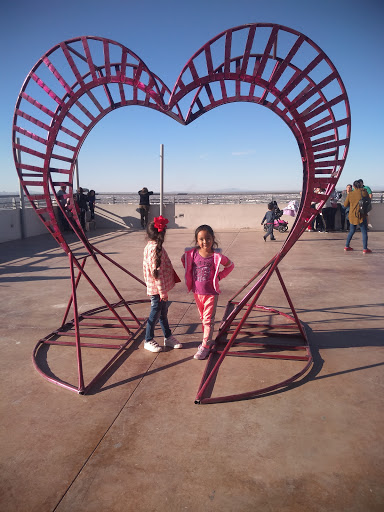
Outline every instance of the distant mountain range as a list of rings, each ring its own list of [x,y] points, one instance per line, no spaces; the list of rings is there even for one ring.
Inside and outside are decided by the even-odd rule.
[[[254,194],[267,193],[265,194],[272,193],[298,193],[301,191],[295,190],[248,190],[233,188],[228,188],[224,189],[211,190],[199,191],[191,191],[187,192],[173,191],[165,192],[165,194],[173,195],[182,194],[201,194],[205,195],[210,194]]]

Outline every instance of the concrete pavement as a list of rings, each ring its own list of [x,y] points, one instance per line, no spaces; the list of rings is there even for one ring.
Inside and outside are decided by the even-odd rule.
[[[361,238],[356,234],[351,254],[343,251],[346,233],[305,233],[279,267],[301,321],[305,324],[315,361],[309,375],[291,387],[245,401],[208,405],[193,404],[206,362],[193,360],[201,331],[196,307],[182,282],[170,294],[169,316],[173,332],[185,347],[154,354],[144,350],[142,333],[107,375],[89,394],[82,396],[45,381],[35,370],[30,357],[37,341],[59,327],[71,291],[67,257],[49,235],[0,244],[1,279],[1,484],[0,509],[4,512],[124,512],[175,511],[296,512],[378,512],[384,510],[383,345],[384,233],[369,233],[370,255],[362,255]],[[260,230],[230,230],[217,232],[220,247],[236,264],[235,270],[223,281],[216,321],[221,320],[227,300],[276,253],[284,238],[278,233],[276,242],[264,243]],[[292,365],[299,370],[303,363],[257,359],[227,358],[218,375],[214,391],[227,393],[248,391],[292,376]],[[142,231],[92,231],[92,243],[141,278],[142,253],[145,242]],[[50,371],[70,381],[76,379],[73,348],[49,347],[46,363]],[[165,245],[178,274],[182,276],[181,253],[193,240],[191,229],[169,229]],[[277,279],[271,279],[259,302],[288,312],[287,303]],[[111,275],[129,298],[144,297],[141,285],[111,267]],[[84,360],[86,378],[98,373],[107,350],[89,350]],[[82,310],[88,310],[101,304],[89,286],[83,286],[80,293]],[[139,314],[148,314],[147,306],[139,306]]]

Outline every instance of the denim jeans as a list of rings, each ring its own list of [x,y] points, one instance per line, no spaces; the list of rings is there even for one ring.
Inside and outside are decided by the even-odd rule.
[[[363,222],[358,225],[350,224],[350,230],[348,234],[346,243],[346,247],[349,247],[350,242],[356,230],[357,226],[359,226],[362,234],[363,246],[363,250],[367,249],[368,238],[367,229],[367,219],[364,219]]]
[[[274,224],[272,223],[267,223],[267,231],[265,235],[264,236],[265,240],[269,235],[270,237],[270,239],[273,240],[275,239],[273,232]]]
[[[348,207],[350,206],[346,207],[345,211],[346,221],[346,227],[348,231],[350,228],[349,215],[350,207]]]
[[[171,337],[171,331],[169,327],[167,314],[168,310],[168,301],[161,301],[159,295],[151,295],[151,309],[146,328],[145,341],[151,341],[154,337],[154,330],[157,323],[159,321],[165,338]]]
[[[147,224],[148,224],[149,206],[147,205],[140,205],[141,224],[142,228],[146,228]]]

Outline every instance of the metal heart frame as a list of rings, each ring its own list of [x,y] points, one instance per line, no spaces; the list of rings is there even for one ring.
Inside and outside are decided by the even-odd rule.
[[[215,107],[234,102],[250,102],[265,106],[277,114],[289,127],[297,142],[303,164],[303,186],[300,207],[292,228],[280,251],[230,300],[217,341],[227,334],[242,309],[247,310],[212,371],[206,370],[195,402],[223,401],[257,395],[264,390],[216,398],[207,397],[208,388],[225,356],[230,354],[230,350],[250,314],[257,306],[256,301],[273,273],[277,274],[293,313],[293,320],[305,342],[307,366],[304,371],[288,380],[295,380],[308,368],[312,359],[304,330],[298,319],[277,266],[323,206],[336,184],[344,167],[349,148],[351,124],[349,101],[342,81],[335,67],[325,53],[308,37],[290,28],[270,23],[253,23],[225,30],[202,46],[188,61],[180,74],[172,91],[146,65],[135,53],[115,41],[91,36],[84,36],[61,42],[49,50],[35,65],[27,76],[17,99],[13,122],[12,142],[15,164],[22,187],[32,206],[53,237],[68,255],[72,282],[72,293],[61,327],[38,343],[33,354],[37,369],[50,381],[81,393],[86,392],[118,356],[146,321],[133,313],[131,305],[136,302],[125,300],[100,263],[100,257],[105,258],[144,285],[141,280],[119,265],[89,242],[82,230],[73,200],[73,176],[77,158],[85,139],[95,125],[107,114],[117,108],[133,105],[153,108],[186,126]],[[42,345],[52,343],[76,346],[78,367],[78,386],[74,386],[47,375],[37,366],[36,357]],[[103,345],[81,342],[79,323],[87,317],[97,318],[105,310],[109,310],[125,332],[123,345]],[[117,354],[86,387],[84,383],[80,349],[85,346],[102,346],[117,349]],[[66,240],[55,215],[54,204],[66,215],[56,193],[63,184],[68,187],[69,208],[73,215],[69,223],[88,253],[80,259]],[[103,301],[103,307],[79,315],[76,291],[82,275]],[[88,257],[94,262],[117,296],[117,303],[110,302],[84,269]],[[257,278],[258,281],[239,303],[233,299]],[[63,335],[75,336],[75,342],[60,342],[57,338]],[[117,312],[118,307],[124,307],[132,324]],[[66,322],[71,305],[74,313],[73,321]],[[181,107],[186,101],[188,110],[184,116]],[[285,380],[272,388],[280,387],[289,381]]]

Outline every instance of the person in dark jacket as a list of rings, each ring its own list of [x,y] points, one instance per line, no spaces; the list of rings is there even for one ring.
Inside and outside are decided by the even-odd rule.
[[[264,216],[262,221],[261,222],[262,226],[265,221],[266,221],[267,227],[267,233],[263,236],[265,242],[267,240],[266,239],[269,235],[271,240],[276,240],[274,236],[273,231],[275,216],[275,206],[273,202],[268,203],[268,210]]]
[[[145,229],[148,223],[148,215],[150,206],[149,197],[149,196],[153,194],[153,191],[148,191],[147,187],[143,187],[143,189],[139,191],[138,192],[140,199],[139,206],[141,218],[141,225],[143,229]]]
[[[93,189],[88,192],[87,199],[90,212],[90,217],[91,221],[95,219],[94,218],[95,214],[94,215],[95,207],[95,201],[96,197],[95,190],[94,191]]]
[[[79,187],[77,191],[76,197],[75,199],[80,211],[79,215],[80,219],[80,223],[84,231],[86,230],[85,217],[88,210],[87,198],[83,191],[83,188]]]

